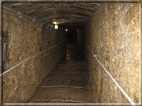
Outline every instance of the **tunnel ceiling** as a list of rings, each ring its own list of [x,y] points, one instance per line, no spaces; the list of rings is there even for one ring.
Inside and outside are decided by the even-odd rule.
[[[71,3],[67,2],[59,3],[31,3],[27,2],[29,3],[3,3],[3,8],[7,9],[12,11],[13,10],[17,12],[19,12],[26,15],[36,19],[37,20],[43,23],[50,23],[57,22],[57,24],[67,25],[85,25],[85,24],[94,13],[96,11],[97,11],[98,4],[94,3]]]

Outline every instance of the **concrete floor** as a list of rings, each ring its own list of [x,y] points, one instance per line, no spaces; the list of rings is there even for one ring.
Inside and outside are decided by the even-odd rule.
[[[43,81],[38,87],[34,94],[27,102],[32,103],[45,103],[49,102],[56,103],[60,102],[61,103],[84,103],[93,102],[93,99],[91,93],[89,89],[88,77],[89,77],[88,73],[87,66],[83,58],[82,53],[80,49],[78,49],[76,45],[70,44],[71,45],[67,45],[66,53],[66,57],[62,60],[59,63],[55,68]]]

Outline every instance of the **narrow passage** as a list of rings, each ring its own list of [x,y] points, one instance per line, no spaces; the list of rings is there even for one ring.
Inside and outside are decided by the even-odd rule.
[[[61,102],[59,103],[88,103],[93,101],[92,96],[91,98],[91,93],[89,89],[89,82],[88,78],[89,78],[87,67],[87,64],[86,64],[82,55],[82,51],[76,47],[78,46],[74,44],[68,44],[66,48],[66,54],[65,58],[61,60],[57,66],[55,68],[43,81],[38,87],[34,94],[27,102],[34,103],[46,103],[50,102],[55,103]]]

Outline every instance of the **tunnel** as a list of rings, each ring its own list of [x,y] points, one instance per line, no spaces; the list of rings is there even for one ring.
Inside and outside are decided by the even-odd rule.
[[[96,105],[141,105],[141,29],[141,18],[142,20],[141,11],[142,7],[140,2],[133,0],[124,2],[123,0],[113,2],[109,2],[104,0],[96,1],[78,1],[73,0],[53,1],[49,0],[44,2],[38,1],[21,1],[13,2],[4,1],[1,3],[2,11],[1,10],[2,19],[1,54],[2,54],[1,69],[1,104],[4,105],[36,105],[48,105],[52,106],[58,104],[62,106],[65,105],[79,105],[83,106]]]

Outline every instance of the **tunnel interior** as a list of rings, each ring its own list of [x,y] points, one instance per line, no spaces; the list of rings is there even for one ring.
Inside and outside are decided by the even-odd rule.
[[[77,32],[75,31],[77,31],[76,28],[73,27],[71,28],[66,29],[66,38],[68,42],[72,42],[76,43]]]
[[[1,72],[2,80],[1,84],[2,98],[2,103],[48,103],[52,102],[57,103],[98,103],[99,105],[103,104],[125,104],[130,105],[141,104],[141,37],[141,3],[135,2],[93,2],[66,2],[44,2],[46,3],[38,2],[2,2],[2,61]]]

